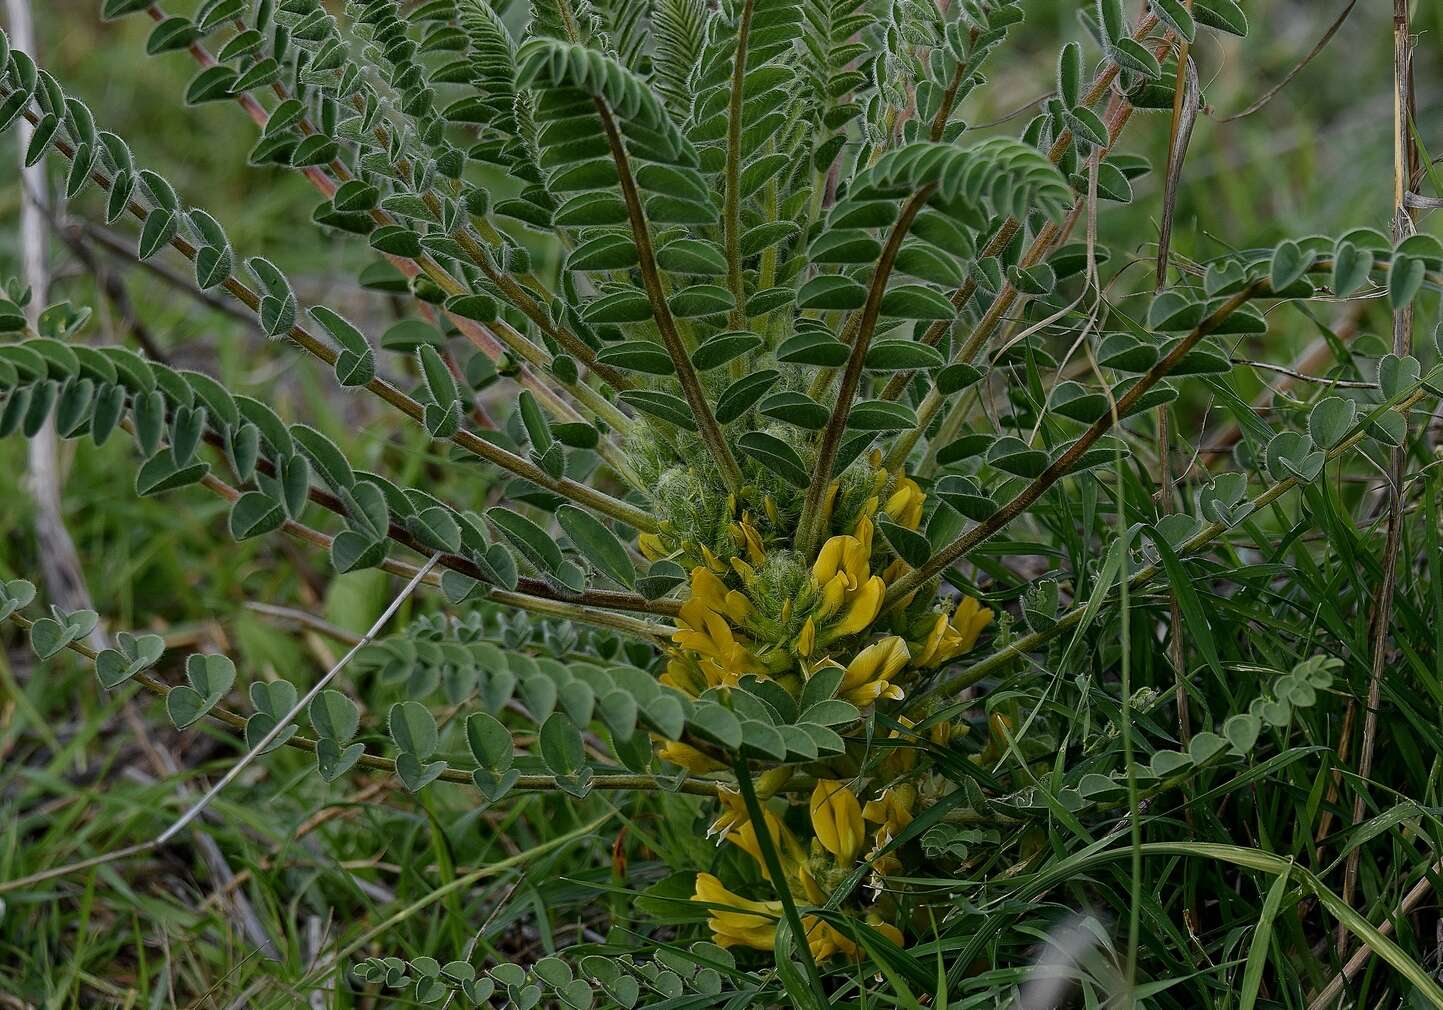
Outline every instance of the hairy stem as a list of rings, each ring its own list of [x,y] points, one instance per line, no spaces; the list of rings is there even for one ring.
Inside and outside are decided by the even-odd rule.
[[[746,329],[747,321],[740,241],[741,214],[740,174],[742,118],[745,75],[754,0],[743,0],[739,20],[728,110],[727,141],[724,180],[723,229],[728,275],[728,285],[736,302],[730,314],[731,327],[736,330]]]
[[[680,335],[666,299],[651,240],[650,233],[625,148],[610,109],[601,98],[594,98],[595,104],[603,126],[617,171],[639,257],[639,266],[657,327],[667,351],[673,362],[679,383],[692,410],[702,439],[720,470],[723,482],[733,494],[741,488],[741,474],[735,459],[714,416]]]
[[[934,183],[917,190],[903,207],[876,264],[856,335],[836,396],[835,404],[821,438],[800,520],[796,549],[808,557],[820,535],[821,504],[832,477],[832,472],[853,401],[860,384],[864,361],[880,315],[881,306],[898,252],[913,221],[936,189]]]

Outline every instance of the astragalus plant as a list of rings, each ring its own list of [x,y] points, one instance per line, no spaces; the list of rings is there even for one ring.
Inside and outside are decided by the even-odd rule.
[[[1074,981],[1091,997],[1199,1005],[1209,987],[1258,986],[1279,905],[1313,910],[1285,934],[1293,957],[1342,923],[1429,1000],[1440,990],[1405,950],[1371,928],[1335,861],[1354,846],[1258,838],[1229,804],[1265,804],[1271,788],[1353,825],[1327,756],[1345,697],[1362,697],[1374,633],[1365,628],[1373,572],[1330,575],[1344,610],[1329,610],[1286,566],[1333,569],[1377,550],[1348,516],[1400,508],[1328,480],[1404,459],[1412,409],[1431,407],[1435,376],[1410,355],[1411,314],[1438,282],[1443,245],[1412,230],[1405,200],[1391,235],[1364,226],[1191,260],[1146,237],[1110,255],[1094,227],[1152,169],[1163,224],[1201,95],[1189,47],[1208,33],[1247,33],[1234,0],[1154,0],[1138,13],[1113,0],[1082,8],[1078,38],[1058,52],[1052,90],[1021,128],[968,129],[962,109],[1002,61],[1024,5],[1000,0],[610,0],[488,4],[485,0],[207,0],[185,17],[140,0],[106,0],[104,15],[154,18],[148,50],[197,61],[185,102],[240,106],[258,132],[250,160],[303,172],[319,192],[313,224],[375,251],[362,283],[412,300],[410,318],[380,334],[297,297],[285,263],[235,249],[202,194],[180,193],[21,51],[7,52],[2,118],[34,126],[28,160],[53,159],[69,200],[135,230],[138,256],[190,260],[196,286],[245,305],[284,355],[311,355],[334,367],[335,381],[390,408],[370,424],[423,427],[442,457],[420,483],[358,465],[332,439],[209,377],[84,339],[85,312],[58,305],[29,329],[17,287],[3,317],[17,339],[0,350],[1,432],[134,440],[139,495],[224,496],[234,537],[298,537],[344,572],[375,566],[434,587],[424,620],[380,632],[323,685],[258,679],[220,655],[164,656],[157,637],[123,633],[93,659],[104,690],[135,679],[159,694],[177,728],[216,718],[238,731],[237,761],[281,745],[313,751],[320,777],[395,775],[408,791],[447,790],[501,808],[534,791],[668,825],[666,853],[665,879],[625,879],[610,942],[532,964],[499,963],[472,950],[362,951],[334,968],[349,986],[409,987],[416,1000],[679,1007],[884,1000],[906,1006],[1004,1004],[1065,905],[1099,915]],[[1285,306],[1352,296],[1399,320],[1392,350],[1360,340],[1325,379],[1254,412],[1230,376]],[[38,611],[29,584],[10,582],[4,606],[44,659],[85,645],[95,614]],[[1167,448],[1198,445],[1206,398],[1241,426],[1239,442],[1186,467]],[[1120,149],[1118,137],[1143,114],[1174,123],[1168,165]],[[1215,864],[1213,894],[1150,867],[1165,861]],[[348,685],[374,670],[390,706],[360,705]],[[1296,1006],[1321,979],[1302,971],[1271,994]],[[215,127],[253,128],[219,107]]]

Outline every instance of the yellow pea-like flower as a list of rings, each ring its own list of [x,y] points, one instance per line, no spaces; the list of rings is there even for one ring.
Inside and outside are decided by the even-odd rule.
[[[879,767],[886,778],[893,778],[912,771],[918,762],[918,750],[910,746],[887,747]],[[911,739],[912,735],[893,728],[888,735],[888,739]],[[898,715],[897,722],[906,730],[912,729],[915,723],[905,716]]]
[[[914,650],[914,665],[923,669],[936,667],[966,653],[974,648],[981,633],[993,619],[993,612],[971,597],[963,597],[950,619],[946,613],[938,614],[927,634]]]
[[[937,614],[927,634],[921,641],[914,653],[914,660],[917,667],[925,669],[937,664],[943,638],[949,627],[947,614]]]
[[[790,890],[792,881],[797,881],[806,855],[800,843],[793,834],[772,811],[764,809],[763,814],[786,878],[785,885]],[[771,881],[771,875],[762,851],[755,822],[748,820],[727,832],[725,839],[750,854],[765,878]]]
[[[864,707],[883,697],[894,700],[904,697],[903,689],[890,681],[907,665],[909,655],[906,643],[898,636],[890,636],[869,646],[858,653],[848,665],[839,687],[840,696],[855,705]]]
[[[803,927],[807,935],[808,946],[814,959],[819,962],[840,954],[854,960],[858,959],[859,949],[855,943],[829,924],[814,916],[808,916],[803,919]]]
[[[945,747],[950,743],[956,728],[951,721],[943,720],[933,724],[929,729],[928,734],[932,743],[940,747]]]
[[[908,477],[899,480],[896,488],[882,510],[900,525],[916,530],[921,521],[925,496],[918,485]]]
[[[818,841],[844,865],[854,863],[862,850],[865,828],[860,804],[855,794],[844,784],[835,780],[818,780],[810,799],[810,812],[813,829]]]
[[[899,947],[903,944],[904,936],[901,930],[894,925],[884,922],[878,913],[873,912],[868,914],[865,920],[869,926],[886,937]]]
[[[699,545],[700,551],[707,568],[718,574],[723,574],[727,569],[727,567],[718,556],[705,545]]]
[[[866,556],[870,558],[875,527],[874,523],[870,516],[877,509],[876,498],[869,499],[870,511],[865,511],[856,524],[853,535],[862,546]]]
[[[766,800],[773,796],[790,781],[794,773],[794,768],[790,766],[780,766],[768,770],[759,775],[755,782],[755,791],[759,799]]]
[[[881,796],[867,803],[863,811],[864,820],[880,825],[894,835],[907,827],[913,819],[913,812],[917,799],[917,790],[912,784],[902,783],[886,789]]]
[[[721,611],[727,591],[726,586],[716,574],[704,567],[698,566],[692,570],[690,577],[691,600],[700,602],[711,610]]]
[[[808,945],[815,959],[821,961],[834,956],[840,955],[852,960],[861,960],[865,950],[839,930],[817,917],[808,916],[803,918],[803,927],[807,935]],[[883,922],[878,914],[872,913],[867,916],[866,922],[873,929],[899,946],[903,941],[903,935],[897,927]]]
[[[756,577],[756,571],[752,566],[739,557],[734,557],[729,560],[733,570],[741,578],[744,585],[749,586],[753,583]]]
[[[668,662],[666,670],[658,679],[660,683],[674,688],[692,697],[696,697],[703,693],[710,686],[700,671],[699,665],[680,656],[673,656]]]
[[[707,834],[708,838],[720,835],[724,837],[731,831],[748,821],[749,815],[742,797],[739,791],[722,786],[718,792],[718,798],[721,804],[721,811],[708,828]]]
[[[726,765],[713,759],[697,748],[679,741],[664,741],[656,750],[657,757],[686,769],[694,774],[707,774],[726,769]]]
[[[824,543],[812,567],[812,577],[819,586],[823,586],[830,582],[834,576],[843,571],[849,546],[858,544],[856,538],[844,535],[839,535],[830,538]],[[856,583],[849,579],[848,590],[856,589]]]
[[[732,622],[739,625],[745,625],[756,617],[756,608],[748,596],[737,590],[729,590],[723,601],[723,611]]]
[[[828,484],[823,494],[818,513],[818,528],[824,530],[829,528],[840,486],[839,482],[834,480]]]
[[[869,628],[880,612],[885,589],[885,584],[879,576],[873,576],[851,597],[840,620],[828,629],[827,642],[857,633]]]
[[[951,622],[959,637],[958,644],[959,648],[958,655],[966,653],[974,647],[981,633],[991,622],[994,616],[991,609],[983,607],[975,598],[965,597],[958,606]]]
[[[765,551],[759,533],[750,520],[750,515],[742,517],[744,518],[735,526],[736,531],[740,534],[739,538],[746,551],[748,561],[753,565],[761,565],[765,559]]]
[[[754,901],[743,898],[726,888],[718,878],[708,873],[698,873],[692,900],[710,906],[708,924],[718,945],[723,947],[744,946],[769,951],[774,946],[776,923],[782,912],[782,901]]]
[[[895,837],[911,823],[918,793],[912,784],[902,783],[886,790],[878,799],[868,802],[864,809],[864,820],[879,825],[874,834],[874,845],[868,856],[876,876],[887,876],[902,872],[903,866],[895,852],[882,853]]]
[[[871,545],[869,536],[865,541],[860,537],[850,538],[850,542],[844,546],[843,568],[848,577],[850,589],[854,591],[865,583],[870,575],[870,565]]]
[[[847,590],[847,576],[839,572],[822,585],[819,601],[812,612],[815,619],[824,622],[833,616],[841,607],[845,601]]]

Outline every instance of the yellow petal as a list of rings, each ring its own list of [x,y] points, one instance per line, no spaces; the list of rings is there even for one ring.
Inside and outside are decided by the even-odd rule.
[[[870,557],[871,549],[870,542],[865,543],[859,538],[848,538],[851,542],[845,546],[843,561],[844,568],[849,580],[849,588],[855,590],[866,582],[870,574]]]
[[[761,565],[765,559],[765,554],[760,536],[755,528],[748,519],[744,518],[740,525],[748,558],[753,565]]]
[[[736,590],[731,590],[726,593],[723,603],[723,611],[730,620],[739,625],[747,624],[755,617],[756,613],[755,607],[744,593]]]
[[[755,569],[749,564],[738,557],[734,557],[730,559],[730,563],[733,569],[741,578],[744,585],[750,586],[756,577]]]
[[[745,946],[768,950],[774,946],[776,922],[781,913],[781,901],[753,901],[742,898],[729,890],[713,875],[701,872],[697,876],[693,900],[711,906],[708,923],[719,946]]]
[[[874,530],[874,524],[870,516],[877,509],[876,498],[869,499],[870,510],[864,509],[864,513],[858,521],[854,531],[854,536],[863,546],[869,557],[871,552]]]
[[[906,665],[909,655],[906,644],[900,636],[889,636],[867,647],[857,654],[848,666],[839,689],[845,691],[871,681],[890,680]]]
[[[876,913],[870,913],[866,919],[867,924],[900,947],[904,940],[903,932],[894,925],[883,922],[880,916]]]
[[[991,622],[994,615],[991,609],[981,607],[977,600],[967,597],[959,611],[959,615],[952,620],[959,633],[960,645],[959,655],[971,650],[975,645],[981,633]]]
[[[862,848],[864,827],[861,808],[856,796],[841,782],[834,780],[819,780],[811,796],[810,809],[813,828],[819,842],[845,866],[855,861]]]
[[[830,526],[832,516],[839,489],[839,482],[834,480],[828,485],[824,491],[818,514],[818,529],[825,530]]]
[[[709,827],[707,833],[708,838],[720,835],[724,836],[730,831],[749,820],[749,815],[739,791],[722,786],[718,792],[722,810]]]
[[[678,741],[665,741],[656,751],[657,757],[683,768],[695,774],[706,774],[726,769],[726,765],[711,758],[699,749]]]
[[[797,654],[803,657],[809,657],[816,645],[816,626],[810,615],[806,620],[801,631],[797,637],[795,647]]]
[[[884,580],[874,575],[854,595],[841,620],[829,628],[828,641],[863,631],[871,625],[880,611],[885,588]]]
[[[764,817],[788,881],[795,877],[800,867],[802,852],[800,844],[778,817],[769,810],[763,810]],[[727,840],[752,856],[765,878],[772,879],[761,849],[755,823],[749,820],[725,834]]]
[[[846,575],[839,572],[822,586],[819,602],[813,612],[817,620],[826,621],[839,610],[844,601],[848,586],[848,580]]]
[[[817,585],[826,585],[842,567],[845,554],[849,544],[857,543],[855,538],[843,535],[830,537],[822,546],[812,567],[812,574]]]
[[[937,614],[924,642],[915,659],[915,665],[921,668],[928,668],[936,663],[942,637],[948,628],[948,620],[946,614]]]
[[[690,579],[691,599],[698,601],[712,610],[721,610],[727,591],[725,584],[714,573],[703,567],[699,566],[692,570]]]
[[[807,935],[808,945],[814,959],[820,961],[836,955],[841,955],[853,960],[859,960],[862,950],[844,934],[827,923],[816,917],[804,917],[803,927]]]
[[[911,529],[916,529],[921,520],[925,496],[913,480],[903,477],[899,482],[883,509],[897,523]]]

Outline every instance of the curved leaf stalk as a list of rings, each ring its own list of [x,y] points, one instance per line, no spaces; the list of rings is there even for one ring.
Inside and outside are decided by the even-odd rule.
[[[615,590],[587,589],[576,595],[563,597],[545,581],[523,575],[518,577],[518,587],[524,596],[584,606],[673,617],[680,612],[681,603],[670,599],[649,600],[638,594]],[[438,565],[484,583],[484,573],[472,561],[459,555],[441,554]],[[348,513],[341,501],[323,489],[313,485],[307,489],[307,498],[316,505],[344,518]],[[430,549],[423,545],[401,524],[391,521],[387,531],[387,538],[420,554],[429,553]],[[275,465],[263,456],[256,460],[256,468],[269,476],[276,476]],[[206,443],[219,450],[224,450],[224,444],[220,436],[208,430],[202,435]],[[131,422],[127,417],[120,423],[123,430],[132,431]],[[669,629],[661,628],[658,632],[669,634]],[[227,492],[223,495],[233,501],[233,497]]]
[[[728,285],[734,298],[730,321],[733,329],[744,330],[747,325],[741,251],[740,247],[741,217],[740,175],[743,98],[748,47],[754,0],[743,0],[739,18],[729,100],[724,178],[723,215],[724,248],[727,264]]]
[[[949,363],[969,363],[975,359],[1019,297],[1026,298],[1009,282],[1005,281],[965,341],[950,358]],[[1019,260],[1019,267],[1025,269],[1035,266],[1058,244],[1065,241],[1086,201],[1085,196],[1079,196],[1072,210],[1062,223],[1049,222],[1038,232]],[[887,457],[885,466],[894,470],[900,468],[942,404],[944,398],[934,383],[917,409],[918,424],[897,439]],[[1123,102],[1108,123],[1110,145],[1115,144],[1133,111],[1132,105]],[[881,399],[895,399],[905,388],[914,373],[901,371],[888,382],[881,395]],[[999,253],[1016,233],[1017,228],[1008,229],[1005,224],[996,237],[1007,236],[1000,244],[995,238],[984,251],[984,256]],[[975,281],[968,279],[954,296],[953,303],[960,309],[975,290]],[[923,343],[935,344],[946,330],[947,322],[938,322],[927,329]]]
[[[1052,626],[1020,637],[985,658],[935,682],[916,694],[920,698],[939,694],[950,695],[975,685],[1080,622],[1086,611],[1086,605],[1080,605],[1059,616]],[[1325,452],[1325,460],[1332,463],[1364,440],[1368,422],[1390,409],[1404,411],[1425,397],[1424,381],[1435,381],[1443,369],[1435,369],[1419,381],[1412,392],[1402,396],[1395,404],[1383,403],[1357,422],[1356,431]],[[1233,527],[1213,520],[1174,549],[1179,558],[1192,554],[1209,545]],[[1270,486],[1248,502],[1249,513],[1260,511],[1305,482],[1295,477],[1289,477]],[[1163,570],[1159,564],[1149,564],[1135,571],[1128,581],[1129,590],[1142,589]]]
[[[1039,476],[983,522],[977,524],[935,554],[925,563],[892,583],[884,600],[884,607],[892,605],[944,570],[977,546],[989,539],[1025,511],[1035,500],[1073,468],[1082,455],[1122,418],[1128,415],[1133,407],[1151,387],[1167,375],[1182,357],[1240,306],[1253,298],[1265,295],[1269,288],[1267,280],[1259,280],[1231,297],[1183,338],[1169,353],[1158,360],[1116,403],[1114,409],[1101,417]]]
[[[481,438],[469,430],[461,429],[448,439],[470,453],[571,500],[607,515],[643,532],[654,532],[658,527],[656,520],[644,510],[568,478],[552,478],[536,465]],[[421,404],[387,381],[376,377],[364,386],[368,390],[415,421],[422,422],[424,411]],[[331,347],[297,324],[285,334],[288,339],[328,365],[333,366],[338,356]],[[232,276],[220,285],[254,313],[259,310],[260,298],[247,286]],[[194,260],[198,250],[178,234],[168,243],[189,260]],[[113,182],[97,167],[90,175],[99,187],[109,192]],[[142,221],[148,211],[136,201],[130,200],[126,210]],[[57,140],[51,145],[68,159],[73,159],[74,151],[67,142]],[[30,108],[23,115],[34,123],[39,119]]]
[[[621,790],[673,791],[691,795],[716,797],[727,783],[689,776],[678,783],[651,774],[619,773],[598,773],[589,781],[592,789]],[[555,776],[544,774],[526,774],[519,777],[512,791],[540,792],[558,790]],[[207,712],[207,717],[243,733],[248,717],[221,705],[216,705]],[[172,686],[153,673],[142,671],[131,679],[153,694],[164,696]],[[357,762],[357,766],[395,774],[395,760],[367,752]],[[470,769],[448,767],[438,775],[438,780],[464,785],[473,785]],[[317,740],[297,734],[289,738],[283,746],[314,753]],[[67,648],[94,663],[97,653],[82,641],[67,643]],[[0,893],[21,888],[34,882],[32,877],[0,882]],[[26,632],[33,622],[17,612],[8,618]]]
[[[481,590],[488,598],[517,608],[622,632],[663,647],[675,629],[603,610],[597,610],[553,598],[542,598],[525,593],[497,589],[483,584]],[[285,520],[280,528],[294,538],[329,552],[334,537],[291,520]],[[241,495],[241,491],[208,473],[199,482],[209,490],[233,504]],[[386,559],[379,566],[389,573],[408,578],[416,574],[416,566],[394,559]],[[440,576],[431,576],[425,581],[428,586],[440,588]],[[450,559],[448,555],[441,555],[442,563]],[[469,574],[476,570],[471,566]]]
[[[556,327],[516,280],[496,269],[483,250],[462,229],[450,234],[514,306],[588,368],[618,389],[630,388],[631,383],[623,374],[596,361],[594,352],[568,330]],[[494,361],[504,353],[503,345],[544,371],[550,367],[551,357],[544,349],[513,329],[497,341],[498,326],[487,328],[470,319],[446,311],[447,317],[474,345]],[[471,293],[431,256],[425,253],[415,259],[385,253],[387,259],[408,278],[423,273],[450,295]],[[615,430],[625,431],[631,422],[624,413],[585,383],[557,382]],[[565,421],[584,419],[553,392],[547,383],[523,366],[519,379],[557,419]],[[603,437],[597,451],[617,473],[641,491],[641,481],[612,440]],[[338,186],[320,166],[305,166],[301,171],[323,196],[332,198]],[[234,96],[256,125],[264,131],[271,114],[247,92]],[[186,49],[203,69],[220,65],[202,44],[194,41]],[[337,180],[348,181],[354,177],[346,165],[335,158],[328,167]],[[368,213],[378,225],[397,224],[393,215],[375,207]],[[157,3],[147,7],[147,14],[157,22],[165,20],[165,12]],[[306,116],[297,121],[303,135],[317,132]],[[372,131],[384,148],[389,141],[389,134],[379,125]],[[290,97],[288,90],[278,81],[271,88],[282,101]],[[440,207],[432,193],[422,195],[429,208],[435,211]]]
[[[620,185],[639,259],[639,267],[657,326],[686,398],[693,411],[700,435],[719,468],[723,482],[731,493],[739,491],[741,483],[740,470],[717,422],[688,355],[667,302],[656,261],[649,230],[627,154],[610,108],[601,97],[593,97],[619,177]]]
[[[1119,66],[1106,59],[1084,94],[1081,104],[1092,107],[1106,94],[1119,72]],[[1002,224],[980,253],[980,258],[997,256],[1006,248],[1021,226],[1019,218],[1009,217]],[[900,371],[890,380],[881,394],[881,399],[895,399],[912,379],[913,371]],[[1064,130],[1054,141],[1046,155],[1055,164],[1060,162],[1072,143],[1071,130]],[[951,300],[959,312],[976,291],[976,280],[969,278],[954,291]],[[934,346],[946,332],[950,324],[946,321],[940,321],[928,327],[922,338],[923,343]],[[1150,12],[1140,19],[1133,33],[1133,38],[1140,40],[1159,23],[1156,15]],[[1132,113],[1132,106],[1124,101],[1119,110],[1120,119],[1115,129],[1110,126],[1110,146],[1116,142],[1118,135]],[[1158,54],[1166,53],[1174,36],[1168,31],[1154,51]],[[1038,248],[1035,240],[1028,252]],[[954,356],[952,361],[969,360]],[[1038,255],[1045,253],[1044,247]]]
[[[928,183],[911,196],[902,210],[877,261],[857,331],[837,393],[835,404],[821,438],[799,523],[795,548],[805,556],[810,556],[820,532],[817,528],[821,503],[828,485],[852,404],[861,380],[864,360],[880,314],[881,306],[898,252],[913,221],[936,189],[936,184]]]

